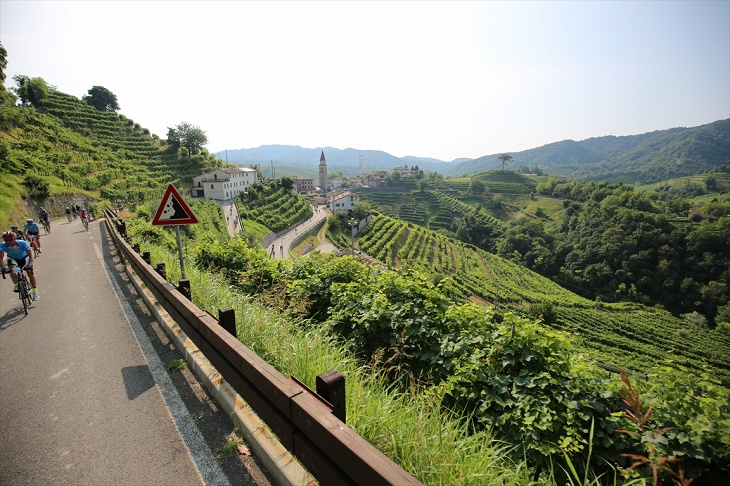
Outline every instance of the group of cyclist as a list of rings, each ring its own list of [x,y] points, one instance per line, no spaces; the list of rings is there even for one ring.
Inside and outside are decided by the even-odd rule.
[[[15,266],[25,270],[32,287],[32,300],[39,300],[36,283],[36,278],[33,271],[34,258],[42,253],[41,246],[40,229],[41,225],[47,234],[51,233],[50,222],[50,216],[47,210],[42,207],[38,211],[38,217],[40,224],[29,217],[21,230],[17,225],[11,226],[10,230],[2,233],[3,240],[0,244],[0,265],[1,267],[7,254],[7,266],[14,285],[14,291],[18,293],[18,286],[17,275],[11,272]],[[72,213],[74,218],[80,217],[87,230],[90,215],[85,208],[78,205],[71,205],[64,209],[70,222]]]

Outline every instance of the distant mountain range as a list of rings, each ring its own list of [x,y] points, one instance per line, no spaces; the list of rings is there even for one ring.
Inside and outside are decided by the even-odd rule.
[[[693,128],[676,128],[637,135],[596,137],[580,141],[565,140],[524,151],[510,153],[512,160],[510,168],[538,168],[548,173],[557,173],[580,179],[633,183],[647,183],[705,172],[730,163],[730,118]],[[216,153],[219,158],[238,165],[259,164],[264,172],[269,172],[272,161],[277,175],[316,175],[321,154],[324,150],[329,172],[341,172],[347,177],[363,171],[382,170],[391,171],[395,166],[409,165],[451,176],[470,175],[503,167],[498,154],[487,155],[476,159],[459,159],[449,162],[423,157],[396,157],[382,151],[371,150],[339,149],[332,147],[304,148],[297,146],[268,145],[249,149],[230,150]]]

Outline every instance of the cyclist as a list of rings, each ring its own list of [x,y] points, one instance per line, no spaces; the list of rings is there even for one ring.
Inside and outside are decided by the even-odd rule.
[[[41,224],[48,228],[48,233],[50,233],[50,215],[46,209],[42,207],[41,207],[38,212],[39,220]]]
[[[77,213],[76,206],[72,204],[71,207],[71,211],[74,219],[77,219]]]
[[[39,233],[40,229],[37,223],[35,223],[33,219],[29,218],[24,226],[24,229],[32,247],[33,246],[38,250],[38,254],[42,254],[41,249],[40,235]],[[35,240],[35,243],[32,241]]]
[[[39,300],[36,279],[33,270],[33,261],[34,263],[33,253],[28,242],[21,240],[17,240],[17,235],[12,231],[7,231],[2,234],[3,241],[0,245],[0,262],[1,264],[6,255],[8,256],[7,265],[11,271],[10,276],[14,286],[14,292],[18,292],[17,274],[12,273],[12,267],[17,266],[25,270],[32,287],[32,299],[35,301]]]
[[[11,227],[11,231],[15,233],[16,233],[16,239],[18,240],[27,241],[27,240],[22,230],[19,230],[17,225],[12,225]]]
[[[83,225],[88,229],[88,214],[85,208],[80,208],[78,212],[78,213]]]

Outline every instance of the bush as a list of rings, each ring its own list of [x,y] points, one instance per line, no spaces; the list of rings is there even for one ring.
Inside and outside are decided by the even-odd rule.
[[[29,197],[34,198],[45,198],[51,196],[50,185],[45,179],[35,175],[27,175],[24,180],[23,184],[27,189]]]

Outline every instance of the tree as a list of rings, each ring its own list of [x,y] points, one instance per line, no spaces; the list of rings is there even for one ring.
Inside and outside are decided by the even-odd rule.
[[[7,90],[4,83],[6,78],[5,72],[4,71],[7,66],[7,52],[0,42],[0,106],[12,106],[16,100],[16,96],[9,92]]]
[[[179,147],[181,145],[188,149],[188,159],[191,156],[193,151],[203,149],[201,148],[209,142],[205,131],[198,127],[185,122],[183,122],[172,128],[168,127],[168,142],[175,147]]]
[[[505,165],[507,165],[511,164],[512,160],[512,156],[508,154],[502,154],[498,157],[502,162],[502,167],[503,171],[505,169]]]
[[[354,217],[359,221],[366,218],[372,211],[372,205],[367,201],[359,201],[353,205],[353,210],[352,212]]]
[[[17,85],[15,92],[23,103],[29,103],[34,106],[41,106],[43,101],[48,95],[49,88],[44,79],[39,77],[31,78],[25,75],[16,75],[13,78]]]
[[[94,86],[88,90],[88,95],[83,96],[81,99],[98,110],[101,111],[115,112],[120,109],[117,101],[117,97],[109,90],[101,86]]]

